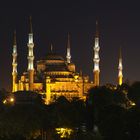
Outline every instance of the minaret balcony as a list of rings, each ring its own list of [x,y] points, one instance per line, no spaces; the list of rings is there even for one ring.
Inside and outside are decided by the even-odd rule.
[[[99,63],[100,59],[99,58],[94,58],[93,60],[95,64],[96,62]]]
[[[34,43],[30,43],[30,42],[27,44],[29,48],[34,48]]]
[[[94,49],[95,52],[99,52],[100,48],[99,46],[95,46]]]

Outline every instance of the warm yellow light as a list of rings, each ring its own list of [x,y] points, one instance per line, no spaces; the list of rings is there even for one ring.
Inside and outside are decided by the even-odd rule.
[[[72,134],[73,130],[70,128],[56,128],[57,134],[61,135],[60,136],[60,138],[67,138]]]
[[[77,73],[75,76],[74,74],[75,82],[78,82],[79,75]]]
[[[7,103],[6,98],[4,101],[3,99],[3,104],[6,104]]]
[[[12,96],[10,99],[10,102],[14,102],[14,98]]]
[[[3,104],[5,104],[14,103],[15,99],[13,97],[9,97],[11,98],[8,98],[4,100],[3,99]]]
[[[130,101],[129,102],[131,106],[135,106],[136,104],[134,102]]]
[[[119,85],[122,85],[122,78],[124,77],[120,76],[118,77],[119,79]]]
[[[130,104],[133,106],[137,105],[133,102]]]

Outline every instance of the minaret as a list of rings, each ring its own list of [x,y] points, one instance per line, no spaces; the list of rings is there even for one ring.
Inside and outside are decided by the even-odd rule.
[[[33,90],[33,85],[34,87],[33,83],[34,85],[34,58],[33,47],[34,49],[33,37],[32,24],[32,20],[30,16],[30,31],[28,37],[28,45],[27,43],[28,49],[28,58],[27,56],[28,60],[28,71],[29,85],[29,90]]]
[[[100,60],[99,55],[99,49],[100,51],[99,42],[99,34],[98,27],[98,23],[96,20],[96,32],[95,37],[94,52],[94,59],[93,57],[94,67],[93,71],[94,79],[94,84],[95,86],[99,86],[99,82],[100,78],[99,76],[100,72],[99,65]]]
[[[50,50],[52,54],[53,52],[53,44],[51,42]]]
[[[12,74],[12,92],[16,92],[17,90],[17,49],[16,36],[16,30],[14,33],[14,37],[13,50],[12,57],[13,55],[13,60],[12,65],[13,69]]]
[[[71,59],[70,46],[70,34],[68,32],[68,36],[67,47],[67,53],[66,57],[68,65],[70,62],[71,64]]]
[[[122,72],[123,68],[122,63],[122,58],[121,47],[120,49],[119,55],[119,59],[118,72],[118,84],[121,85],[122,85],[123,80],[123,76]]]

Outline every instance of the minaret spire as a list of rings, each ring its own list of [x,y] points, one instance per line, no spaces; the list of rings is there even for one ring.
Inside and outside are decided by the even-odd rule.
[[[29,90],[33,90],[34,76],[34,58],[33,47],[34,49],[33,37],[32,22],[31,15],[30,17],[30,28],[28,38],[28,45],[27,43],[28,49],[28,58],[27,56],[28,60],[28,68],[29,82]]]
[[[67,53],[66,57],[68,65],[70,62],[71,64],[71,59],[70,46],[70,34],[68,33],[67,48]]]
[[[30,29],[29,33],[33,33],[32,24],[32,18],[31,15],[29,21],[30,19]]]
[[[13,60],[12,65],[13,69],[12,74],[12,92],[18,91],[17,90],[17,49],[16,36],[16,31],[14,31],[14,37],[13,50],[12,57],[13,55]]]
[[[13,45],[16,46],[17,45],[16,36],[16,29],[14,32],[14,41]]]
[[[94,84],[95,86],[99,86],[99,82],[100,78],[99,76],[100,72],[99,65],[100,60],[99,55],[99,49],[100,51],[99,42],[99,34],[98,25],[98,21],[96,21],[96,29],[95,40],[94,49],[93,47],[94,53],[94,59],[93,57],[94,67],[93,71],[94,77]]]
[[[98,21],[96,19],[96,30],[95,37],[98,38],[99,38],[99,32],[98,25]]]
[[[119,60],[118,73],[118,84],[121,85],[123,81],[123,76],[122,72],[123,68],[122,61],[122,52],[120,47],[119,56]]]
[[[50,47],[51,53],[53,53],[53,46],[52,42]]]

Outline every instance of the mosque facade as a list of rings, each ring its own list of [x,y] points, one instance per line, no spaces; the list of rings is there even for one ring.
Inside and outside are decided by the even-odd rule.
[[[17,57],[18,53],[17,53],[16,32],[14,35],[13,53],[12,54],[13,58],[12,67],[13,68],[12,75],[12,92],[21,91],[34,91],[39,93],[42,94],[45,100],[46,104],[49,104],[61,96],[65,96],[68,100],[70,100],[75,97],[81,99],[85,99],[89,89],[93,87],[101,85],[100,84],[100,76],[99,61],[100,63],[99,52],[100,49],[99,44],[99,39],[98,24],[96,21],[96,28],[95,43],[93,47],[93,55],[94,53],[93,60],[94,65],[93,72],[93,82],[89,80],[89,76],[85,76],[82,72],[77,72],[76,70],[76,66],[71,60],[71,51],[70,36],[68,33],[67,46],[67,53],[65,58],[58,54],[53,51],[53,47],[51,44],[50,50],[45,57],[46,58],[34,62],[34,46],[33,35],[31,19],[30,17],[30,31],[28,35],[28,41],[27,45],[28,49],[28,53],[27,57],[28,63],[28,68],[22,75],[18,76],[17,68],[18,64],[17,61]],[[120,82],[122,77],[121,74],[122,68],[120,62],[121,64],[121,59],[120,57],[119,66],[119,80]],[[34,63],[36,64],[36,68],[34,67]],[[19,79],[17,78],[20,77]]]

